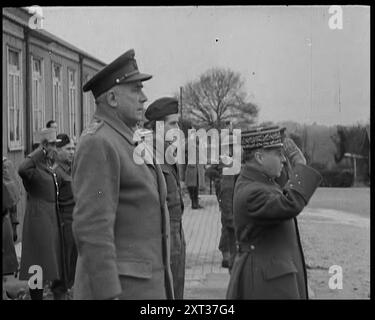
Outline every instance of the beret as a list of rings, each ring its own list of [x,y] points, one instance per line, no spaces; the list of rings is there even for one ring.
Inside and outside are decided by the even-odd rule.
[[[154,120],[159,120],[168,115],[178,113],[178,101],[176,98],[168,97],[164,97],[154,101],[152,104],[150,104],[145,113],[145,116],[149,121]]]
[[[286,128],[282,128],[278,126],[272,126],[270,127],[256,127],[247,131],[243,132],[241,136],[241,145],[244,150],[251,150],[261,148],[269,148],[282,147],[284,138],[285,137],[284,133]]]
[[[137,81],[145,81],[151,79],[152,75],[140,73],[135,59],[135,54],[134,49],[130,49],[115,60],[106,66],[102,69],[89,80],[83,87],[83,91],[86,92],[91,90],[95,98],[108,90],[117,84],[126,83]]]
[[[70,139],[68,135],[64,133],[61,133],[57,135],[57,139],[58,139],[62,140],[56,144],[57,147],[60,148],[70,143],[71,140]]]

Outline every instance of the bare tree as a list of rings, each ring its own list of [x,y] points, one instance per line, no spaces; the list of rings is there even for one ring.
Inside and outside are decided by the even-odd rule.
[[[243,128],[253,124],[258,113],[258,107],[254,104],[246,100],[246,94],[243,89],[244,82],[241,79],[240,74],[227,69],[214,68],[209,70],[200,76],[199,80],[187,83],[183,88],[182,100],[183,112],[183,118],[190,119],[196,127],[211,128],[215,128],[220,129],[227,126],[230,121],[237,128],[241,127]]]

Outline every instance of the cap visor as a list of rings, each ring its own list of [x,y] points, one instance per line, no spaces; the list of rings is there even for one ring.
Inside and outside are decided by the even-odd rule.
[[[283,143],[277,143],[279,144],[268,145],[270,146],[266,146],[262,147],[265,149],[272,148],[278,148],[283,147]]]
[[[123,81],[122,83],[126,83],[138,81],[146,81],[152,78],[152,75],[140,73],[132,76]]]

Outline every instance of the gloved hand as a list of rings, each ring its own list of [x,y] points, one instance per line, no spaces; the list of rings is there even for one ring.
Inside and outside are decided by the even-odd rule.
[[[298,163],[306,165],[306,160],[302,152],[297,146],[293,140],[289,138],[285,138],[283,144],[285,146],[283,146],[285,154],[293,167]]]

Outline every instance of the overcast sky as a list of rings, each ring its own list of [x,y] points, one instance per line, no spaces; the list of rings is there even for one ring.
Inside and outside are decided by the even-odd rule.
[[[250,100],[260,106],[259,122],[270,120],[276,122],[286,120],[308,123],[316,122],[320,124],[349,124],[368,121],[370,117],[370,7],[352,6],[343,6],[343,30],[330,30],[328,23],[330,17],[329,6],[292,6],[169,7],[42,7],[45,29],[84,50],[107,64],[129,49],[134,47],[140,71],[152,74],[153,78],[143,84],[148,100],[146,106],[159,97],[175,93],[187,82],[198,78],[200,74],[213,67],[225,67],[241,73],[245,81],[245,89]]]

